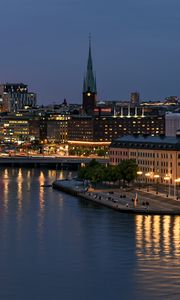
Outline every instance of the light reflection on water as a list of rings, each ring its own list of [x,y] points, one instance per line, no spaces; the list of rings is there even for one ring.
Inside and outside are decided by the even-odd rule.
[[[44,194],[45,190],[43,186],[45,183],[45,176],[43,172],[43,171],[40,172],[39,181],[40,186],[39,195],[39,208],[38,229],[38,234],[40,243],[42,243],[43,239],[44,220],[45,210],[45,203]]]
[[[164,299],[179,299],[180,293],[180,286],[179,288],[180,280],[180,216],[141,216],[139,215],[135,217],[136,233],[136,249],[137,263],[136,274],[138,290],[143,290],[145,294],[151,293],[150,294],[158,299],[165,297]]]
[[[63,178],[68,176],[63,171],[32,169],[9,169],[0,169],[1,202],[0,206],[0,299],[6,300],[17,299],[36,300],[63,299],[68,300],[73,298],[81,300],[101,299],[106,300],[131,299],[135,300],[160,299],[180,300],[180,217],[162,216],[145,216],[139,215],[135,216],[117,213],[109,209],[100,207],[42,186],[50,183],[57,178]]]
[[[147,255],[155,255],[156,258],[162,254],[167,257],[179,258],[180,254],[180,217],[178,216],[172,217],[174,216],[147,216],[138,215],[135,216],[136,232],[136,245],[137,255],[141,257],[143,254]]]

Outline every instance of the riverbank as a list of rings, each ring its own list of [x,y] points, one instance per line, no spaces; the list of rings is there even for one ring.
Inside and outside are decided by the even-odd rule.
[[[97,204],[102,205],[121,212],[138,214],[165,215],[180,215],[180,201],[176,201],[172,199],[163,197],[162,195],[157,195],[144,191],[146,190],[141,191],[121,189],[97,189],[91,192],[85,191],[82,181],[72,180],[57,180],[53,182],[53,188],[72,195],[79,197]]]

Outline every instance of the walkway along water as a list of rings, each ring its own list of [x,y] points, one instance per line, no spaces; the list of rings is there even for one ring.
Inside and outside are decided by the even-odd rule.
[[[138,214],[165,215],[180,215],[180,201],[176,201],[169,198],[167,202],[167,198],[148,193],[144,191],[138,191],[134,190],[130,191],[126,190],[114,189],[105,190],[105,189],[91,191],[85,191],[84,187],[82,182],[75,180],[69,180],[57,180],[53,182],[53,188],[61,191],[84,199],[110,208],[121,212]]]

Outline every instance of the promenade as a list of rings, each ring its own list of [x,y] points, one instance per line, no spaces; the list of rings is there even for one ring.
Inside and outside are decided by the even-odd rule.
[[[53,184],[53,188],[58,189],[62,191],[82,198],[87,200],[116,210],[122,212],[129,213],[142,214],[165,215],[180,215],[180,200],[176,200],[172,198],[168,198],[161,194],[156,195],[154,191],[148,192],[144,189],[140,190],[118,189],[97,189],[90,191],[85,191],[84,187],[82,182],[74,180],[56,180]]]

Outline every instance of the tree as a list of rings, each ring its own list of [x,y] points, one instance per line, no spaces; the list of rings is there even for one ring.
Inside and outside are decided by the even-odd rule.
[[[104,180],[108,182],[114,182],[118,180],[119,179],[117,170],[116,166],[109,165],[106,167],[105,176]]]
[[[92,173],[91,172],[92,177],[91,178],[92,182],[96,184],[96,183],[101,182],[104,180],[105,174],[105,167],[101,165],[95,165],[97,166],[93,167],[90,168]]]
[[[97,166],[100,166],[100,164],[96,159],[92,159],[88,164],[89,169],[91,166],[93,168]]]
[[[81,167],[78,171],[78,177],[83,180],[87,180],[90,179],[89,176],[88,168],[86,167]]]
[[[104,181],[105,167],[103,166],[98,162],[94,159],[92,159],[86,167],[82,167],[78,172],[78,177],[81,179],[86,180],[90,180],[95,183]]]
[[[130,159],[128,160],[122,160],[120,164],[117,166],[118,170],[119,173],[121,178],[124,182],[124,183],[126,182],[130,183],[132,181],[137,177],[137,173],[138,167],[135,160]]]
[[[106,167],[102,165],[94,159],[92,159],[89,164],[85,167],[83,167],[79,170],[78,174],[79,178],[83,179],[84,180],[89,180],[95,183],[106,181],[109,182],[114,182],[122,180],[129,183],[134,180],[137,176],[137,173],[138,167],[135,160],[123,160],[119,165],[115,166],[109,165]]]

